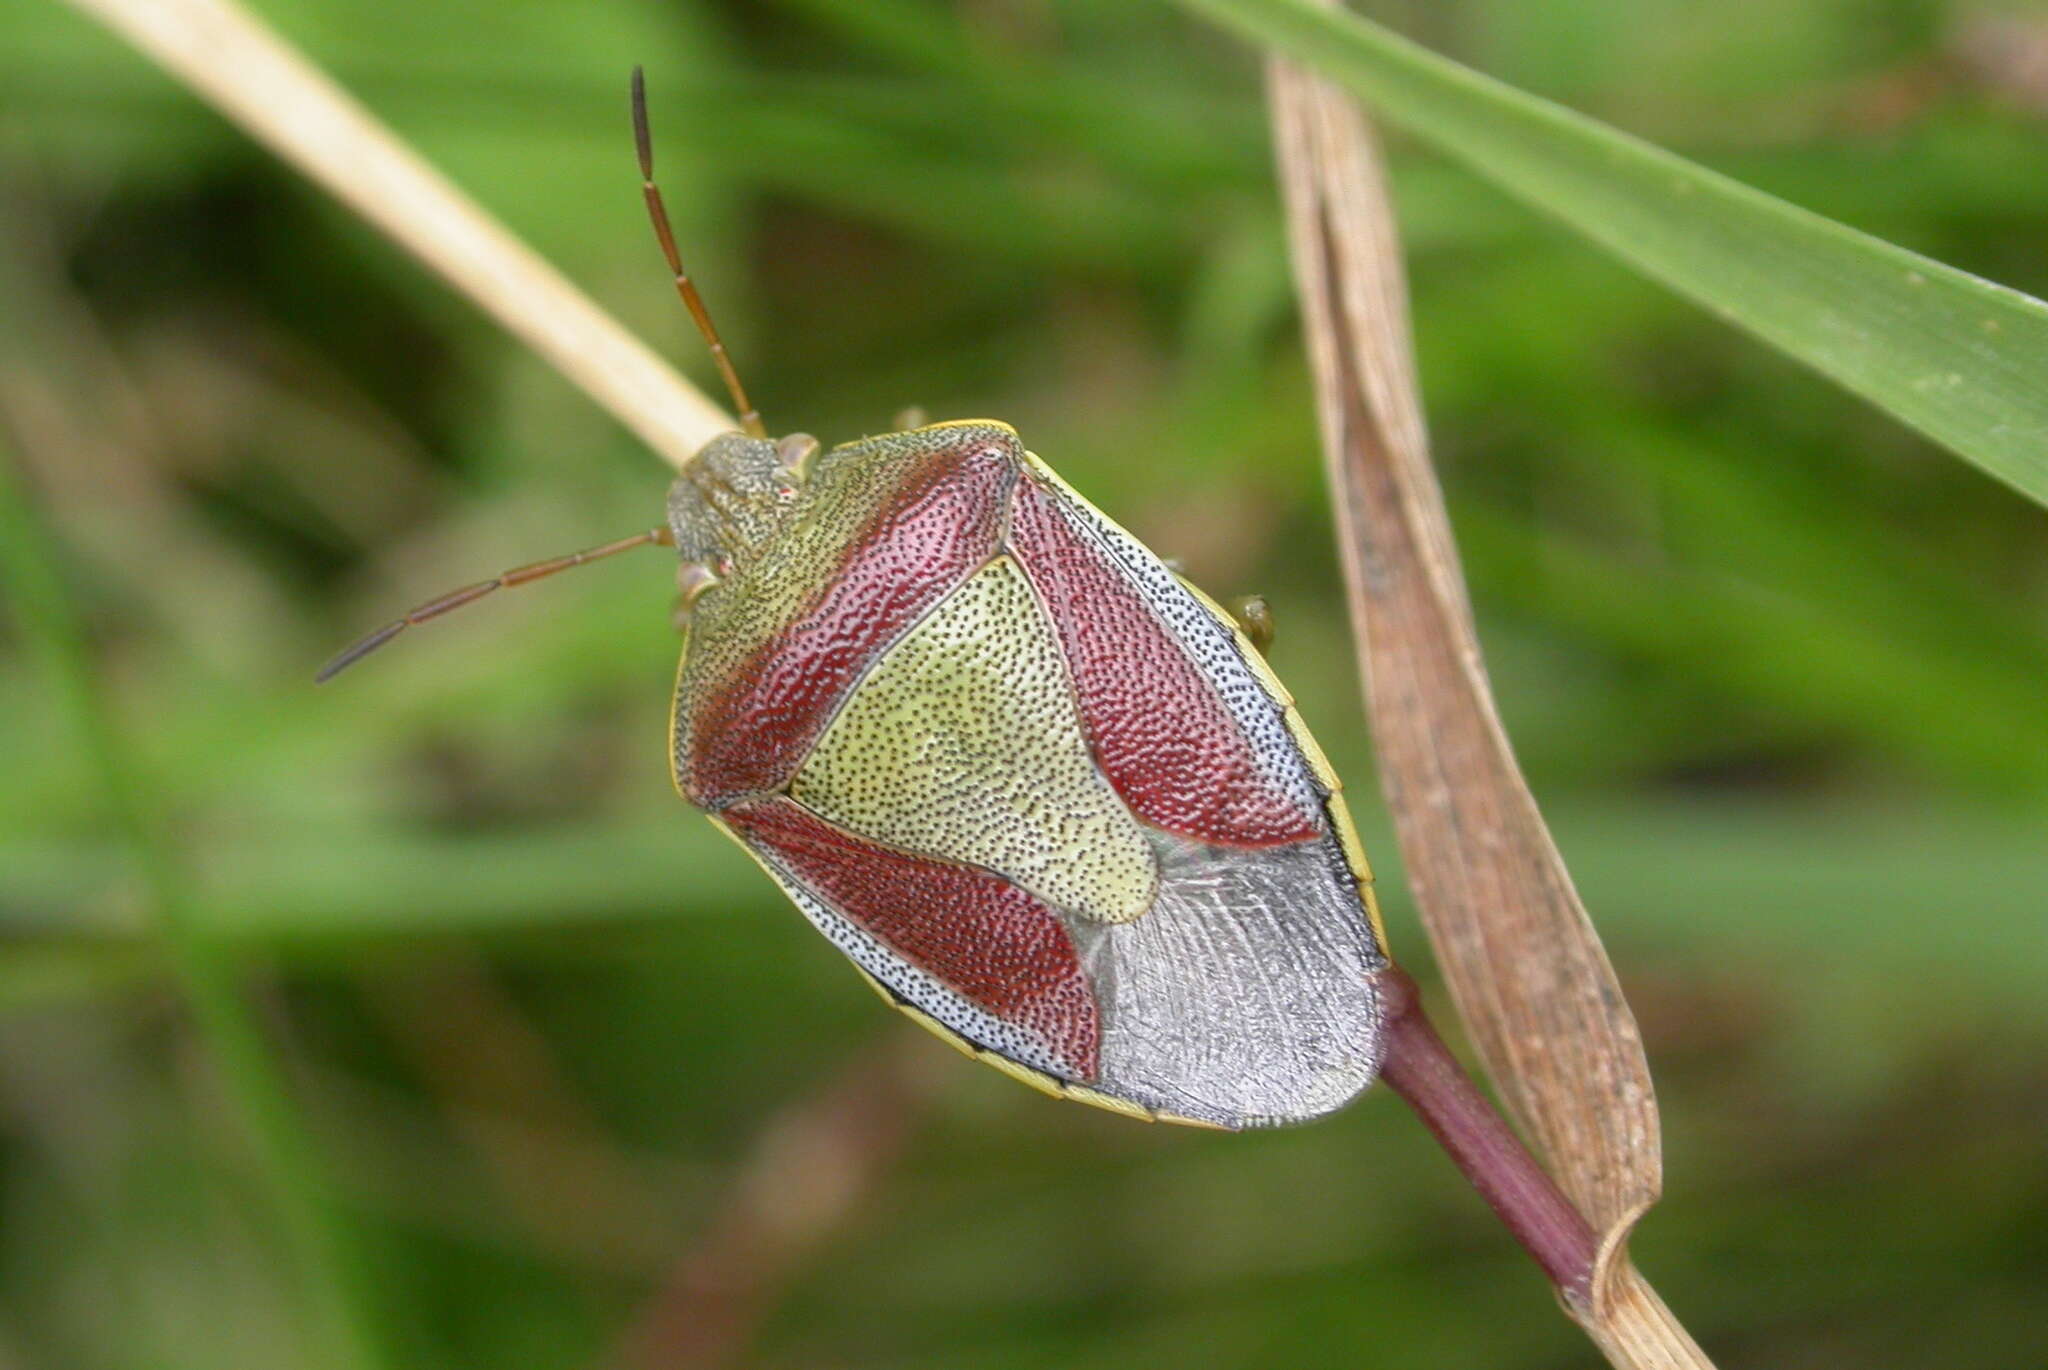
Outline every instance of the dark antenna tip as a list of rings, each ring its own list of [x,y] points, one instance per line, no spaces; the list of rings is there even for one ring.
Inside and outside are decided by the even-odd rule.
[[[631,79],[631,103],[636,149],[643,180],[652,180],[652,151],[651,136],[646,108],[645,80],[643,68],[637,64],[633,67]]]
[[[407,619],[400,619],[388,624],[352,644],[327,662],[313,678],[316,685],[325,684],[335,676],[393,638],[408,625]]]

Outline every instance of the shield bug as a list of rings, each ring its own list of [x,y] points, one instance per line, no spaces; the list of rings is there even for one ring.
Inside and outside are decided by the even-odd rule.
[[[1063,482],[1005,423],[979,420],[929,424],[824,449],[810,436],[768,437],[681,262],[653,174],[641,76],[634,74],[634,125],[647,205],[676,287],[714,354],[742,426],[710,442],[672,484],[664,526],[585,552],[534,564],[437,598],[345,649],[320,675],[323,680],[412,625],[490,593],[638,545],[671,545],[679,555],[683,641],[669,746],[676,788],[745,850],[892,1004],[959,1049],[1049,1093],[1143,1118],[1235,1128],[1303,1121],[1340,1107],[1372,1081],[1383,1052],[1377,972],[1388,965],[1367,871],[1335,777],[1281,685],[1234,619]]]

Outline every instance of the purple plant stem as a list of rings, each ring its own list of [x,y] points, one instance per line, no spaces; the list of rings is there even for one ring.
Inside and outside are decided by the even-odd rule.
[[[1416,1112],[1463,1174],[1569,1301],[1582,1308],[1587,1303],[1598,1244],[1590,1226],[1537,1162],[1443,1042],[1425,1014],[1414,981],[1401,969],[1391,966],[1376,978],[1384,999],[1388,1047],[1380,1077]]]

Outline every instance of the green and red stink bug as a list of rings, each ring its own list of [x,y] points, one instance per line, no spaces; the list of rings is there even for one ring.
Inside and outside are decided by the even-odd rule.
[[[1388,965],[1367,869],[1335,778],[1277,678],[1228,614],[1075,492],[999,421],[945,422],[820,449],[807,435],[768,439],[678,258],[653,173],[639,73],[632,101],[646,200],[671,271],[731,390],[744,430],[713,439],[670,488],[666,526],[441,596],[341,653],[322,680],[416,623],[491,592],[637,545],[668,544],[679,552],[684,648],[674,700],[670,758],[678,791],[745,849],[890,1002],[956,1047],[1049,1093],[1144,1118],[1237,1128],[1304,1121],[1342,1106],[1372,1081],[1384,1052],[1376,974]]]

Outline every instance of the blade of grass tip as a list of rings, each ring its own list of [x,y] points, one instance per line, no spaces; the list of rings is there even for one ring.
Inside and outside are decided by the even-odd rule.
[[[1639,1036],[1609,962],[1517,765],[1492,700],[1450,527],[1428,452],[1411,347],[1397,236],[1376,149],[1362,117],[1342,90],[1276,60],[1269,81],[1291,243],[1317,384],[1327,462],[1380,770],[1416,903],[1473,1040],[1510,1105],[1541,1147],[1566,1194],[1595,1229],[1580,1244],[1509,1136],[1423,1023],[1392,1023],[1386,1079],[1417,1111],[1559,1287],[1569,1310],[1618,1366],[1701,1366],[1707,1361],[1626,1262],[1625,1239],[1662,1185],[1657,1110]]]
[[[1595,121],[1459,66],[1360,18],[1300,0],[1180,0],[1343,84],[1413,133],[1723,318],[1744,327],[2041,503],[2048,498],[2048,305],[1813,214]]]
[[[161,945],[259,1162],[260,1175],[303,1273],[307,1295],[332,1365],[372,1370],[387,1364],[369,1324],[357,1269],[324,1195],[311,1143],[301,1130],[285,1085],[226,961],[198,932],[192,888],[182,863],[148,797],[148,786],[97,682],[85,635],[64,584],[57,547],[33,509],[12,453],[0,446],[0,581],[23,638],[60,701],[150,894]]]

